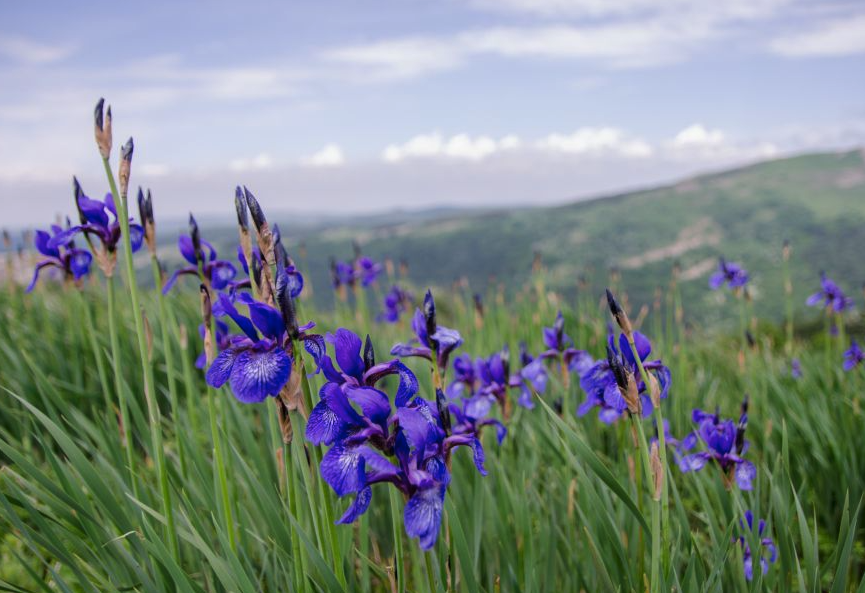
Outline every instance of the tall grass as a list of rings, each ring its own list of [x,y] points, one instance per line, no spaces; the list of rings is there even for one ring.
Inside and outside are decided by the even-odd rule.
[[[376,487],[371,511],[354,527],[331,525],[345,506],[317,476],[318,451],[302,442],[302,417],[291,445],[284,449],[269,407],[239,405],[225,389],[209,395],[201,374],[190,365],[200,350],[196,292],[179,290],[164,299],[176,328],[155,327],[161,335],[149,345],[178,551],[166,537],[167,522],[143,384],[132,309],[118,310],[122,376],[112,378],[106,297],[96,282],[82,291],[47,285],[30,295],[4,289],[0,301],[6,319],[0,326],[0,463],[0,518],[4,535],[0,548],[0,585],[4,590],[281,591],[289,590],[644,591],[650,579],[653,527],[646,494],[637,488],[633,469],[641,464],[625,422],[606,427],[591,415],[577,419],[571,406],[557,414],[556,401],[578,402],[583,398],[575,381],[566,389],[557,374],[535,410],[516,408],[502,446],[486,435],[488,477],[477,476],[467,453],[456,454],[446,510],[448,534],[426,555],[401,532],[401,500]],[[653,336],[655,352],[673,369],[673,387],[663,411],[675,436],[691,430],[690,409],[700,407],[733,416],[745,391],[750,397],[749,457],[759,468],[753,492],[728,491],[714,471],[682,474],[674,464],[665,468],[669,493],[669,534],[655,581],[659,591],[865,591],[865,555],[861,511],[865,479],[861,369],[845,375],[820,343],[798,342],[790,346],[804,369],[800,381],[790,377],[784,329],[766,328],[741,358],[739,336],[713,339],[686,338],[662,307],[642,328],[673,328]],[[466,352],[487,354],[525,339],[533,352],[541,349],[539,326],[550,323],[558,303],[528,287],[513,301],[498,305],[496,295],[486,297],[483,323],[476,326],[471,301],[460,292],[438,298],[440,318],[463,331]],[[780,553],[764,577],[758,569],[752,582],[744,579],[739,523],[746,508],[765,518]],[[395,326],[376,324],[373,314],[319,311],[304,301],[304,314],[327,330],[342,326],[370,335],[381,353],[411,332],[405,320]],[[591,292],[565,311],[569,331],[597,358],[604,350],[606,314]],[[200,423],[210,396],[217,398],[228,480],[226,500],[221,500],[211,438]],[[128,393],[128,422],[137,495],[130,484],[128,458],[120,437],[114,381]],[[166,319],[155,293],[140,295],[148,319]],[[413,365],[428,398],[432,387],[423,365]],[[170,390],[169,376],[189,379],[185,389]],[[224,525],[224,504],[231,505],[234,526]],[[322,378],[312,375],[309,392],[314,398]]]

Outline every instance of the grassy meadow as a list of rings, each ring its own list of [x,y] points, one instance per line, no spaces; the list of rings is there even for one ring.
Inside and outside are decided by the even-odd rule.
[[[795,253],[768,239],[761,247],[781,253],[773,274],[762,278],[721,262],[726,278],[713,305],[739,326],[719,333],[708,321],[706,300],[694,298],[695,281],[684,292],[682,271],[653,274],[654,296],[625,266],[599,278],[600,259],[586,277],[565,287],[558,271],[574,245],[554,249],[551,260],[511,260],[520,272],[480,289],[407,275],[402,266],[380,265],[357,251],[350,262],[332,262],[333,281],[306,274],[306,259],[322,266],[327,256],[309,242],[295,264],[285,248],[298,240],[270,225],[252,193],[236,189],[241,265],[235,243],[217,253],[193,218],[178,245],[187,264],[162,265],[156,239],[158,202],[139,190],[138,212],[129,212],[132,139],[122,147],[116,176],[111,165],[110,113],[96,108],[96,137],[111,194],[104,201],[88,198],[76,180],[73,190],[78,222],[35,234],[37,251],[5,252],[5,271],[42,272],[33,286],[6,280],[0,289],[0,590],[90,592],[475,591],[730,591],[865,592],[863,360],[853,302],[825,279],[826,304],[802,312],[804,296],[822,287],[817,273],[804,278]],[[620,201],[592,204],[599,231],[617,234],[620,249],[646,249],[620,217]],[[748,210],[709,196],[706,209],[738,219]],[[479,257],[503,257],[492,243],[468,250]],[[755,284],[776,297],[755,303],[749,290]],[[335,307],[323,307],[310,295],[332,292]],[[655,232],[675,235],[673,218]],[[415,252],[414,275],[427,260]],[[802,333],[798,321],[823,329]]]

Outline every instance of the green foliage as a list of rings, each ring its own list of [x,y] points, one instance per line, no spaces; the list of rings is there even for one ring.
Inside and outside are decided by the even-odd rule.
[[[134,466],[131,479],[119,429],[103,288],[92,284],[82,292],[46,284],[30,296],[5,286],[0,297],[0,398],[0,590],[19,591],[335,591],[436,590],[483,591],[642,591],[647,587],[651,546],[651,501],[633,473],[639,462],[628,423],[605,426],[592,414],[578,419],[573,412],[584,396],[573,379],[567,388],[557,372],[535,410],[516,408],[501,447],[490,432],[484,436],[489,476],[479,477],[467,452],[456,453],[443,533],[433,552],[425,555],[399,529],[403,501],[376,485],[371,509],[356,526],[332,526],[348,502],[336,499],[319,477],[316,464],[323,450],[302,443],[303,419],[295,415],[293,444],[282,448],[273,405],[240,405],[227,390],[209,391],[192,363],[200,350],[196,291],[182,283],[165,301],[172,319],[164,326],[155,294],[142,294],[146,314],[155,335],[149,360],[154,371],[164,449],[180,555],[170,549],[147,417],[132,310],[120,306],[121,385],[128,397]],[[691,408],[719,409],[734,417],[744,392],[750,394],[749,457],[759,472],[753,492],[727,491],[714,467],[683,475],[670,458],[670,540],[662,551],[660,591],[853,591],[865,587],[865,542],[861,509],[865,482],[865,456],[861,455],[863,370],[840,371],[842,345],[836,340],[800,340],[787,345],[773,324],[756,325],[756,345],[740,352],[740,338],[684,330],[666,303],[682,302],[681,294],[669,293],[641,325],[673,374],[673,390],[663,409],[675,437],[691,430]],[[515,294],[487,293],[484,323],[476,325],[468,290],[437,291],[440,321],[463,332],[465,352],[482,356],[525,339],[532,352],[542,348],[540,327],[551,324],[558,306],[565,311],[567,332],[596,358],[603,355],[607,315],[592,292],[566,304],[550,290],[559,264],[550,257],[548,273],[535,276]],[[341,326],[372,335],[379,356],[411,334],[407,318],[393,326],[377,324],[371,307],[357,315],[344,305],[329,313],[302,299],[302,321],[313,318],[324,332]],[[779,551],[778,561],[751,583],[743,579],[741,548],[734,543],[745,508],[766,519]],[[222,497],[208,422],[208,398],[213,398],[227,477],[227,499]],[[412,362],[425,396],[432,396],[427,368]],[[803,378],[797,381],[788,374],[791,355],[802,360]],[[645,250],[649,244],[625,233],[627,249]],[[613,201],[578,207],[616,211],[623,209]],[[174,356],[166,360],[161,335],[167,330]],[[530,254],[510,263],[515,271],[530,267]],[[519,217],[503,216],[504,222],[520,233]],[[234,525],[225,525],[224,504],[230,505]],[[701,299],[684,299],[688,316]],[[311,376],[313,398],[323,378]],[[616,225],[598,222],[600,231],[613,232]],[[179,379],[172,388],[168,380],[169,366]],[[770,170],[785,176],[788,170],[775,163]],[[760,285],[770,291],[769,279],[759,276]],[[735,302],[722,304],[737,315]]]

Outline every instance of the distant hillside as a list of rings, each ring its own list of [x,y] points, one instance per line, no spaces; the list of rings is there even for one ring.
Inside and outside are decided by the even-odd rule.
[[[720,296],[707,290],[707,279],[720,256],[743,263],[752,273],[755,304],[761,314],[780,317],[783,307],[780,267],[782,242],[789,238],[793,248],[793,275],[796,303],[801,304],[818,283],[819,270],[825,269],[856,297],[865,278],[862,256],[865,251],[865,151],[842,153],[812,154],[766,162],[735,170],[691,178],[671,186],[578,202],[558,207],[461,212],[453,210],[430,214],[398,213],[349,222],[299,226],[281,220],[293,253],[301,240],[306,246],[308,274],[316,290],[316,298],[330,298],[328,267],[329,257],[350,258],[352,240],[358,238],[368,256],[408,260],[413,282],[448,287],[457,277],[468,277],[473,290],[486,291],[491,278],[520,287],[529,277],[534,251],[540,251],[549,275],[549,286],[572,297],[578,275],[583,274],[598,293],[607,282],[609,268],[617,266],[634,305],[651,302],[656,286],[668,284],[674,262],[680,262],[687,312],[702,326],[717,321],[720,308],[711,306]],[[235,234],[226,230],[218,234],[227,243],[235,241]]]

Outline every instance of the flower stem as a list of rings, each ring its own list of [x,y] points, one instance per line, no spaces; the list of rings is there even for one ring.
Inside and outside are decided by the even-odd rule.
[[[127,397],[123,383],[123,376],[121,372],[120,351],[117,327],[116,296],[116,289],[113,277],[106,278],[107,284],[108,318],[109,322],[109,341],[112,354],[112,364],[114,375],[114,383],[119,405],[120,425],[121,437],[124,441],[124,446],[130,481],[134,497],[140,499],[135,472],[133,449],[132,428],[129,418]]]
[[[179,418],[180,410],[174,364],[172,353],[171,338],[169,334],[169,327],[173,327],[169,323],[165,298],[160,289],[161,283],[161,275],[158,261],[154,253],[151,258],[151,267],[155,285],[159,309],[159,316],[164,359],[166,367],[166,373],[172,413],[175,420],[175,426],[179,425]],[[181,474],[185,480],[187,474],[187,466],[184,446],[180,437],[175,434],[177,450],[181,468]]]
[[[390,509],[394,543],[394,569],[396,574],[397,588],[398,593],[405,593],[406,589],[403,555],[404,551],[402,531],[402,518],[399,512],[399,492],[394,488],[390,488]]]
[[[147,353],[147,341],[143,325],[142,312],[139,301],[132,253],[127,202],[127,196],[118,194],[116,183],[107,158],[103,158],[103,163],[117,211],[117,215],[124,241],[124,260],[133,316],[138,342],[138,347],[144,381],[144,392],[147,405],[148,419],[151,435],[151,444],[159,482],[163,513],[165,517],[170,549],[175,560],[179,562],[180,556],[169,482],[164,456],[159,409],[157,404],[153,372]]]

